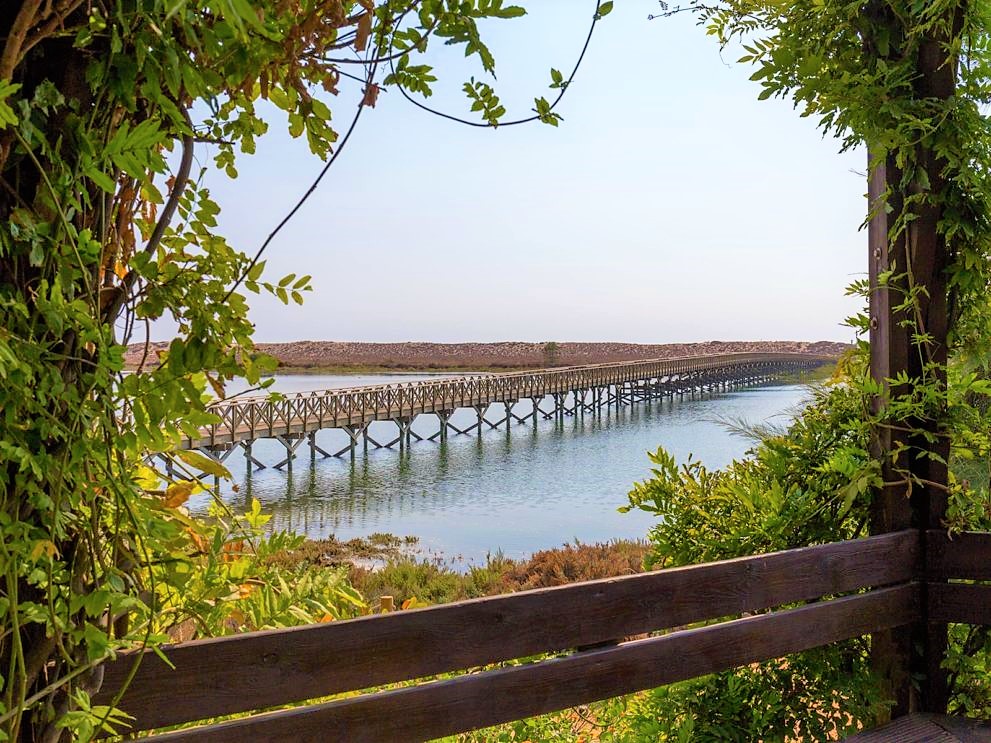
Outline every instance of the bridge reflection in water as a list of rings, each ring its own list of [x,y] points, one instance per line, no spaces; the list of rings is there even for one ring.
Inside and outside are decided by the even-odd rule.
[[[698,357],[591,365],[502,374],[481,375],[295,394],[274,401],[262,396],[219,401],[210,408],[221,420],[181,443],[181,448],[196,450],[222,463],[236,451],[243,451],[249,467],[265,467],[252,453],[252,443],[261,439],[275,439],[285,448],[285,457],[273,466],[290,468],[300,445],[307,442],[312,456],[355,457],[358,448],[406,448],[414,441],[445,440],[451,435],[481,434],[484,429],[504,427],[545,419],[581,416],[605,408],[619,408],[661,398],[763,383],[834,361],[833,357],[793,353],[738,353]],[[347,446],[335,452],[325,450],[316,443],[316,431],[335,428],[347,433]],[[369,427],[375,421],[389,421],[396,427],[391,437],[373,438]],[[437,430],[430,434],[413,431],[414,420],[425,415],[435,418]],[[474,411],[473,423],[457,425],[451,419],[456,411],[467,408]]]

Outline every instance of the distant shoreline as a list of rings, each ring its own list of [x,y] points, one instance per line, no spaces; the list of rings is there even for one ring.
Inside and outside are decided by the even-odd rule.
[[[446,368],[424,367],[406,367],[346,365],[315,366],[296,366],[280,365],[274,374],[292,376],[323,375],[384,375],[409,376],[463,374],[484,374],[503,373],[515,371],[525,371],[524,367],[511,369],[501,368],[478,368],[454,367]],[[540,367],[526,367],[534,369]]]
[[[458,343],[445,344],[424,342],[378,343],[320,341],[300,341],[285,343],[259,343],[256,349],[275,357],[279,362],[278,374],[435,374],[502,373],[541,368],[732,353],[785,352],[838,356],[850,348],[849,344],[829,341],[711,341],[694,343],[658,344],[553,342],[535,343],[524,342]],[[128,348],[124,362],[132,368],[137,366],[146,351],[144,344],[134,344]],[[147,357],[153,359],[168,347],[168,343],[151,343]]]

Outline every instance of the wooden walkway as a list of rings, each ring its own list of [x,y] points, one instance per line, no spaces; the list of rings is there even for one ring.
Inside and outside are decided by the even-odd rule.
[[[222,462],[234,451],[242,448],[248,461],[258,468],[264,466],[251,453],[251,443],[266,438],[278,440],[286,449],[286,458],[275,466],[291,465],[295,450],[307,439],[313,452],[326,456],[354,455],[359,443],[379,447],[408,446],[415,439],[446,439],[449,431],[462,434],[544,418],[581,414],[612,406],[619,407],[666,396],[758,383],[835,361],[831,356],[791,353],[740,353],[547,369],[528,372],[471,376],[293,394],[273,402],[266,397],[236,398],[215,403],[210,409],[221,421],[180,442],[180,449],[195,449]],[[339,452],[327,452],[316,445],[315,432],[327,429],[340,429],[348,434],[349,445]],[[394,439],[380,443],[369,436],[368,426],[375,421],[391,421],[397,428]],[[411,430],[413,421],[422,414],[436,415],[439,430],[427,438]],[[460,429],[449,421],[455,411],[466,408],[475,410],[475,422]],[[495,422],[486,417],[493,405],[499,414]],[[514,410],[517,404],[524,401],[524,412]]]
[[[848,738],[851,743],[991,743],[991,723],[963,718],[938,715],[910,715],[896,720],[882,727]]]

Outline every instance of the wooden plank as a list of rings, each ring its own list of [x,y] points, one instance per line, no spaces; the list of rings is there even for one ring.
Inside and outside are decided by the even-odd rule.
[[[928,588],[928,604],[931,621],[935,622],[991,625],[991,585],[948,583],[929,583]]]
[[[562,658],[464,676],[459,678],[289,710],[153,737],[159,743],[190,741],[239,743],[244,740],[287,741],[422,741],[579,705],[773,658],[915,621],[919,615],[919,585],[913,583],[792,609],[575,654]]]
[[[950,536],[943,530],[929,530],[926,535],[927,577],[931,579],[957,579],[991,580],[991,533],[983,532],[965,532]]]
[[[261,708],[547,652],[596,644],[638,634],[863,588],[901,583],[915,577],[920,532],[911,531],[625,577],[524,592],[347,621],[198,641],[174,646],[163,651],[176,667],[173,671],[153,653],[145,653],[133,682],[121,700],[121,707],[136,718],[138,730]],[[103,687],[96,703],[106,703],[130,670],[134,657],[127,655],[107,665]]]
[[[851,743],[991,743],[991,723],[964,718],[941,715],[920,714],[902,717],[886,725],[874,730],[867,731],[845,739]]]

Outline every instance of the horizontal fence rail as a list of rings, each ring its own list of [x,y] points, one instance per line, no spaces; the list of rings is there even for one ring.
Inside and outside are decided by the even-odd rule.
[[[926,533],[927,575],[927,601],[930,618],[935,621],[984,625],[991,625],[991,585],[971,581],[991,581],[991,534],[982,532],[966,532],[950,535],[945,532],[932,530]]]
[[[648,688],[909,623],[919,618],[921,534],[914,530],[806,548],[319,625],[190,642],[163,650],[174,670],[150,651],[140,655],[140,666],[119,705],[135,718],[134,730],[157,728],[235,713],[247,712],[550,652],[576,650],[563,657],[249,717],[159,736],[159,740],[423,740]],[[99,703],[108,703],[139,657],[131,653],[108,664]],[[679,627],[866,589],[863,593],[692,629]],[[632,636],[674,629],[666,635],[623,641]]]
[[[652,380],[676,380],[726,370],[742,374],[751,370],[755,375],[812,368],[836,360],[833,356],[796,353],[735,353],[706,356],[614,363],[462,377],[291,394],[276,402],[264,397],[234,398],[214,403],[209,409],[220,418],[219,422],[201,430],[199,437],[183,439],[182,448],[219,447],[259,438],[304,434],[327,428],[345,428],[377,421],[410,418],[427,413],[444,413],[462,408],[510,402]]]
[[[351,743],[387,741],[421,741],[506,722],[679,681],[911,623],[918,617],[919,584],[911,583],[808,606],[630,642],[524,666],[506,668],[413,687],[278,712],[155,737],[155,741],[200,741],[212,743],[252,740],[287,741],[347,741]]]

